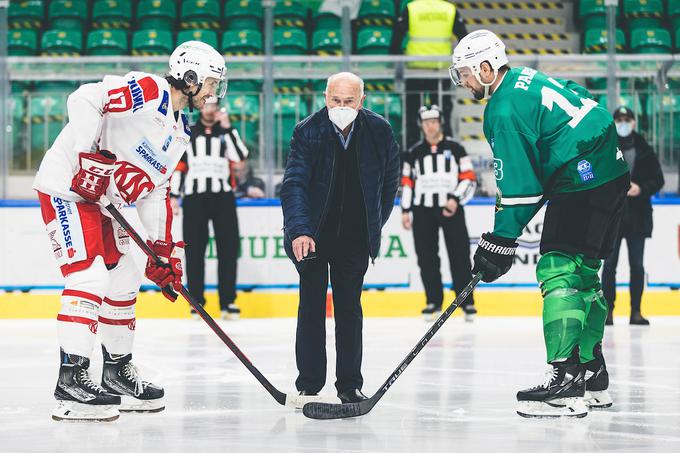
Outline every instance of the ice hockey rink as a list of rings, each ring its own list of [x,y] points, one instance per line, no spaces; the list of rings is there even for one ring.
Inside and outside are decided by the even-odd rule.
[[[553,420],[524,419],[515,414],[515,391],[540,382],[545,361],[540,318],[478,317],[474,323],[465,323],[459,315],[449,320],[372,411],[362,418],[322,422],[305,418],[301,412],[277,404],[202,320],[138,319],[134,357],[145,377],[165,386],[166,411],[155,414],[122,414],[118,421],[107,423],[57,423],[49,417],[54,405],[52,394],[59,368],[54,320],[0,320],[0,345],[2,384],[0,391],[0,452],[88,452],[92,451],[235,452],[428,452],[433,451],[492,452],[680,451],[680,317],[651,317],[651,327],[629,326],[626,319],[617,317],[615,326],[606,328],[605,351],[611,378],[612,409],[593,412],[583,419]],[[295,367],[294,352],[295,319],[244,319],[219,323],[270,381],[283,392],[294,392]],[[366,318],[364,326],[364,392],[371,396],[429,327],[419,318]],[[334,396],[333,322],[328,320],[329,377],[323,393]],[[93,377],[101,371],[101,354],[94,354]]]

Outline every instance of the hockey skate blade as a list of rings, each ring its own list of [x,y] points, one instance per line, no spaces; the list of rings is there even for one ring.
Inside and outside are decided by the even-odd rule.
[[[583,398],[563,398],[550,401],[549,403],[538,401],[522,401],[518,402],[516,413],[524,418],[581,418],[587,416],[588,412],[588,408]]]
[[[117,420],[119,417],[118,405],[92,405],[71,401],[58,401],[56,407],[52,413],[52,419],[56,421],[60,421],[77,422],[81,421],[86,422],[109,422]]]
[[[119,412],[135,412],[142,413],[146,412],[151,413],[162,412],[165,408],[164,399],[160,398],[152,400],[142,400],[126,395],[121,395],[121,404],[119,407]]]
[[[302,395],[286,394],[286,406],[292,407],[299,410],[303,409],[304,405],[308,403],[322,403],[335,404],[339,402],[339,399],[326,395]]]
[[[586,391],[584,398],[586,404],[589,408],[596,409],[602,409],[612,407],[613,401],[607,390],[602,391]]]

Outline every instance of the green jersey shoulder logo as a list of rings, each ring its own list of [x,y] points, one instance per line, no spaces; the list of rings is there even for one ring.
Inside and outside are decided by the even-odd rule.
[[[497,181],[498,180],[502,180],[504,175],[503,170],[503,162],[502,160],[498,158],[494,158],[493,166],[494,170],[494,175]]]

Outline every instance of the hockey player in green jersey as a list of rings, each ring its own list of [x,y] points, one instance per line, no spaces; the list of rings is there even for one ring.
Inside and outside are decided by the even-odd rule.
[[[465,36],[455,48],[450,74],[456,84],[470,90],[476,99],[489,98],[484,114],[484,133],[492,149],[497,186],[496,209],[493,232],[483,234],[474,257],[473,273],[482,271],[484,282],[494,281],[507,272],[513,263],[518,238],[523,229],[542,206],[547,203],[536,273],[543,298],[543,329],[549,367],[544,382],[535,387],[518,392],[518,414],[529,417],[586,416],[589,407],[608,407],[613,403],[607,392],[608,377],[601,347],[608,307],[602,293],[598,272],[602,261],[611,253],[621,220],[623,204],[630,182],[627,164],[617,146],[617,135],[612,116],[595,102],[587,90],[572,81],[556,79],[530,68],[523,67],[509,68],[504,43],[491,31],[479,30]]]

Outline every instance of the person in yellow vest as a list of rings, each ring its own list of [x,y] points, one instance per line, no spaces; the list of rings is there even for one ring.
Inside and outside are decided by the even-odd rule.
[[[444,0],[414,0],[409,2],[396,22],[391,43],[391,54],[399,54],[425,56],[451,56],[453,40],[467,35],[467,29],[454,4]],[[416,117],[419,106],[427,104],[442,104],[444,118],[451,118],[452,103],[450,95],[443,96],[440,103],[438,92],[440,82],[444,91],[449,91],[450,85],[449,80],[440,80],[436,78],[407,78],[406,83],[406,118]],[[439,70],[447,66],[447,62],[427,61],[408,63],[408,69],[420,69],[431,72]],[[421,132],[415,122],[407,121],[406,144],[409,146],[419,140]],[[444,135],[451,135],[450,124],[448,121],[444,126]],[[404,39],[408,36],[406,47],[402,51]]]

